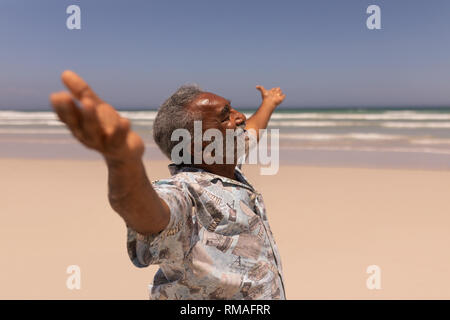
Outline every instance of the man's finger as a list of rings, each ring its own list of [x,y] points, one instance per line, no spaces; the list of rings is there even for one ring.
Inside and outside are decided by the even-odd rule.
[[[93,147],[98,149],[102,147],[102,143],[103,133],[101,128],[99,122],[96,112],[96,107],[94,101],[89,97],[84,97],[81,101],[82,106],[81,111],[83,118],[82,127],[83,135],[89,147]]]
[[[64,104],[61,98],[62,91],[57,93],[52,93],[49,97],[50,102],[54,110],[62,122],[66,123],[66,116],[64,108]]]
[[[70,130],[75,133],[74,131],[79,131],[80,129],[81,113],[79,109],[76,105],[71,96],[68,92],[61,92],[57,93],[50,94],[50,100],[53,107],[59,118],[62,122],[66,123]]]
[[[257,89],[262,93],[264,93],[266,90],[263,86],[259,85],[257,85],[256,88]]]
[[[83,79],[74,72],[69,70],[63,72],[61,77],[63,82],[66,86],[77,99],[81,100],[85,97],[89,98],[96,104],[101,102],[101,100],[96,94]]]
[[[121,118],[119,114],[113,107],[106,103],[102,103],[96,106],[96,111],[99,121],[100,119],[102,129],[107,136],[111,135],[116,129],[118,127],[120,118]]]
[[[130,131],[130,122],[128,119],[120,117],[117,126],[114,131],[112,135],[108,137],[107,150],[105,151],[112,151],[122,145],[125,141],[129,131]]]

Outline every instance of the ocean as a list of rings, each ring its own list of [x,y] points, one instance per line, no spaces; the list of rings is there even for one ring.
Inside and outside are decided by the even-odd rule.
[[[280,164],[291,164],[339,166],[408,168],[450,170],[450,108],[401,108],[393,109],[385,108],[293,109],[283,109],[279,108],[272,116],[268,129],[279,129],[280,145]],[[52,111],[26,111],[0,110],[0,157],[17,158],[59,158],[92,159],[101,157],[79,145]],[[160,159],[164,158],[153,142],[151,131],[157,111],[127,110],[119,113],[131,120],[133,128],[141,135],[146,143],[146,159]],[[252,110],[243,110],[247,117],[251,116]]]

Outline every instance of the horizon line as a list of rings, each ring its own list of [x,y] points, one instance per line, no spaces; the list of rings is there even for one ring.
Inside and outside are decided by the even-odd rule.
[[[281,106],[275,109],[275,111],[286,110],[316,110],[339,109],[450,109],[450,104],[448,105],[393,105],[395,106],[384,105],[348,106],[343,106],[339,105],[333,106]],[[17,107],[13,108],[0,106],[0,111],[53,111],[52,106],[38,107]],[[121,111],[157,111],[160,107],[148,106],[131,106],[127,107],[121,106],[119,107],[115,107],[116,110]],[[239,110],[257,110],[259,107],[250,106],[236,108]]]

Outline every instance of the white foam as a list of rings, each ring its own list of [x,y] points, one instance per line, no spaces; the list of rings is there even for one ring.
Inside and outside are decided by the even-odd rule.
[[[157,111],[119,111],[119,114],[122,116],[131,120],[154,120],[156,117]]]
[[[367,124],[368,123],[358,122],[350,122],[330,121],[271,121],[270,123],[269,121],[269,126],[274,127],[330,127],[351,126],[366,126]]]
[[[0,128],[0,134],[33,134],[31,135],[40,134],[69,134],[69,130],[67,129],[47,129],[41,128],[43,129],[39,129],[13,128]]]
[[[56,114],[55,113],[50,111],[38,112],[31,112],[11,111],[0,111],[0,120],[35,120],[39,119],[50,120],[56,120],[57,118]]]
[[[56,126],[63,126],[64,124],[58,120],[0,120],[0,125],[9,126],[26,126],[37,125]]]
[[[413,139],[409,142],[413,144],[426,145],[450,145],[450,139],[428,139],[422,138],[424,139]]]
[[[420,128],[440,129],[443,128],[450,128],[450,122],[386,122],[379,124],[383,127],[392,128],[413,128],[411,129]]]
[[[328,112],[320,113],[309,112],[301,113],[274,113],[271,118],[274,120],[298,119],[325,120],[450,120],[450,114],[426,113],[411,111],[387,111],[383,113],[326,113]]]
[[[318,141],[320,140],[324,141],[329,140],[340,140],[344,139],[363,140],[377,141],[382,140],[393,140],[397,139],[399,140],[408,138],[407,136],[397,135],[392,135],[373,133],[359,133],[337,134],[297,134],[280,134],[280,138],[284,139],[307,140],[314,140]]]
[[[426,153],[446,155],[450,155],[450,150],[437,149],[429,148],[411,148],[403,147],[405,148],[393,147],[389,148],[369,147],[344,146],[339,147],[325,146],[326,147],[318,146],[286,146],[280,149],[302,150],[323,151],[352,151],[375,152],[391,152],[398,153],[396,152],[403,153]]]
[[[432,129],[446,129],[450,128],[450,122],[404,122],[406,121],[398,122],[380,122],[346,121],[272,121],[269,123],[270,127],[363,127],[375,127],[396,128],[403,129],[401,128],[410,129],[429,128]]]

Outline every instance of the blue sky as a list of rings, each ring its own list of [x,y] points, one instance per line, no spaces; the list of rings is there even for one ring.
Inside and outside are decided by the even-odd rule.
[[[179,86],[186,83],[197,83],[203,88],[231,99],[235,108],[257,106],[261,99],[254,85],[279,86],[288,94],[284,106],[314,107],[319,106],[417,106],[450,105],[450,0],[419,1],[407,0],[383,1],[379,0],[237,1],[196,0],[182,1],[40,0],[1,0],[0,5],[0,109],[48,108],[48,93],[63,89],[58,76],[64,69],[71,69],[82,75],[101,96],[116,107],[156,107]],[[366,25],[366,9],[371,3],[381,6],[382,30],[367,30]],[[81,7],[82,30],[68,30],[66,26],[66,7],[74,3]]]

